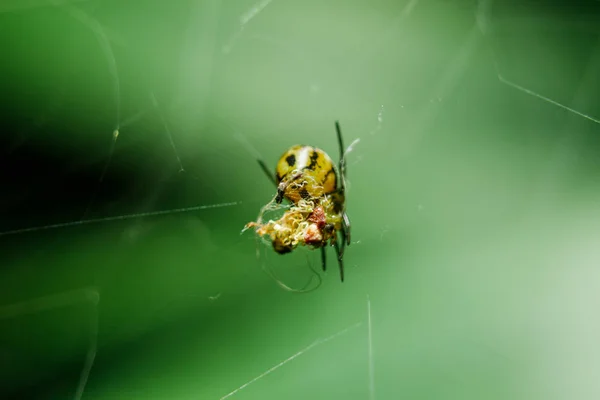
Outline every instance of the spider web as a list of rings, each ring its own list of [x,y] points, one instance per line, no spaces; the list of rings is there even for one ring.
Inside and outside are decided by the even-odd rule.
[[[590,265],[600,257],[590,239],[598,226],[597,158],[599,57],[598,7],[592,2],[558,10],[528,2],[517,5],[490,1],[372,2],[199,1],[126,5],[123,1],[50,1],[6,2],[0,9],[2,36],[13,38],[4,51],[3,107],[9,134],[2,138],[2,184],[0,308],[0,362],[2,398],[158,398],[431,398],[573,398],[600,393],[589,373],[599,367],[585,353],[595,353],[597,273]],[[281,257],[243,228],[275,194],[255,159],[273,165],[283,150],[294,144],[311,144],[336,154],[333,122],[339,118],[348,148],[348,211],[353,227],[353,243],[345,252],[347,282],[340,284],[332,250],[323,274],[318,252],[305,250]],[[320,282],[319,289],[302,296],[280,290],[272,276],[294,289]]]

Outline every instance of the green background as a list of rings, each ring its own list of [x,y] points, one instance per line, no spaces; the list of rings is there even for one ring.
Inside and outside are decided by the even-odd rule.
[[[566,3],[466,1],[108,1],[10,2],[0,6],[2,130],[0,316],[0,382],[5,398],[74,398],[90,341],[97,337],[97,354],[82,398],[91,399],[220,399],[250,381],[231,399],[559,399],[598,398],[600,390],[594,371],[600,369],[599,320],[600,144],[600,2]],[[297,143],[318,146],[337,158],[334,121],[339,119],[347,145],[360,139],[348,156],[347,207],[354,239],[345,256],[346,282],[340,283],[331,249],[329,267],[318,290],[300,295],[284,291],[262,270],[269,267],[289,286],[300,287],[312,276],[308,264],[319,270],[319,253],[301,250],[281,257],[241,230],[275,194],[256,162],[257,156],[274,166],[282,151]],[[21,232],[12,230],[200,205],[223,207]],[[255,381],[251,381],[300,352],[296,357]]]

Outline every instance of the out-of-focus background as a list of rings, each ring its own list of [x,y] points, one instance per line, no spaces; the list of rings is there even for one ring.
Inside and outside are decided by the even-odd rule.
[[[417,399],[579,399],[600,397],[600,316],[600,161],[600,2],[576,2],[412,0],[384,1],[245,0],[123,1],[13,0],[0,4],[2,127],[0,161],[0,396],[4,399]],[[332,249],[319,289],[303,295],[284,291],[265,270],[293,288],[318,284],[310,268],[320,271],[319,252],[301,250],[281,257],[242,229],[274,195],[274,188],[257,165],[257,157],[274,166],[282,151],[297,143],[318,146],[338,159],[334,122],[339,119],[346,144],[355,143],[348,155],[347,209],[352,223],[352,242],[345,255],[346,281],[341,284]]]

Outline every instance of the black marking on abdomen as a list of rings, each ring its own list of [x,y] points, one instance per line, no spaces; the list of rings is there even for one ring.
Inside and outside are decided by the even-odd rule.
[[[294,154],[292,154],[285,158],[287,163],[290,167],[294,167],[294,166],[296,162],[296,158]]]
[[[311,196],[308,192],[306,188],[302,188],[299,192],[299,194],[303,199],[307,200],[311,198]]]
[[[337,177],[334,168],[330,168],[323,178],[322,183],[325,183],[327,180],[329,175],[333,173],[334,177],[334,183],[337,183]]]
[[[313,147],[313,151],[310,157],[310,163],[303,169],[306,169],[314,171],[319,157],[319,153]]]

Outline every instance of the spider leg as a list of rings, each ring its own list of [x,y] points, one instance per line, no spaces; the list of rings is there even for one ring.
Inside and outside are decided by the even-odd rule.
[[[336,237],[336,240],[333,240],[333,245],[335,249],[337,256],[340,273],[341,282],[344,282],[344,272],[343,255],[345,243],[343,241],[341,247],[341,249]]]
[[[343,215],[342,228],[343,242],[344,240],[345,244],[349,246],[351,242],[351,225],[348,217],[346,213],[344,211]]]
[[[345,194],[345,181],[347,174],[346,168],[345,151],[340,125],[338,120],[335,124],[340,154],[339,163],[338,169],[341,176],[340,182],[340,186],[337,192],[344,196]],[[349,219],[347,215],[344,210],[343,216],[342,227],[342,241],[343,245],[350,245],[351,241],[350,223]],[[343,254],[343,247],[342,249],[342,256]]]
[[[342,258],[344,254],[346,245],[347,245],[347,233],[345,230],[344,226],[343,225],[341,231],[340,229],[340,234],[341,238],[340,239],[340,244],[341,242],[339,249],[340,249],[339,253],[339,257]],[[337,241],[337,237],[336,235],[336,239]]]
[[[258,159],[257,161],[259,164],[261,168],[270,181],[277,187],[278,186],[275,178],[275,174],[272,173],[263,160]]]
[[[338,169],[341,176],[341,186],[340,190],[342,194],[345,193],[345,179],[347,175],[346,168],[345,153],[345,149],[343,143],[343,139],[340,126],[339,121],[336,121],[335,124],[338,141],[339,149],[340,153]]]
[[[322,267],[323,271],[326,271],[326,249],[325,247],[321,247],[321,253]]]

